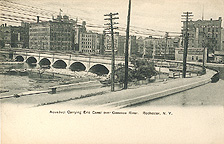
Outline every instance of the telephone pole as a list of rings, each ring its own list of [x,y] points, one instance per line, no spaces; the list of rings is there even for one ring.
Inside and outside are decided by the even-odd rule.
[[[126,45],[125,50],[125,76],[124,85],[124,89],[127,89],[128,85],[128,53],[129,39],[129,32],[130,22],[130,18],[131,4],[131,0],[129,0],[128,14],[127,18],[127,22],[126,37],[126,43],[125,47]]]
[[[184,45],[183,60],[183,66],[182,77],[185,78],[186,76],[186,66],[187,56],[188,42],[189,37],[188,30],[188,23],[189,19],[192,19],[189,17],[193,16],[192,13],[193,12],[183,12],[183,13],[182,17],[187,20],[182,22],[185,22],[185,27],[182,28],[185,28],[184,41]]]
[[[112,17],[119,14],[117,13],[109,13],[111,14],[106,14],[103,16],[109,16],[109,18],[105,18],[104,20],[109,20],[110,23],[106,23],[105,25],[109,25],[109,27],[105,29],[110,31],[105,34],[111,34],[111,39],[112,53],[111,68],[111,91],[114,91],[114,87],[115,73],[115,62],[114,47],[114,31],[112,30],[119,28],[117,27],[113,27],[114,24],[119,24],[112,21],[116,19],[119,19],[119,17]]]

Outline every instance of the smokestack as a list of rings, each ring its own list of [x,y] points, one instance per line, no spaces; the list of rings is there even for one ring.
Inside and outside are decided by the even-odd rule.
[[[37,23],[39,23],[39,16],[37,16]]]

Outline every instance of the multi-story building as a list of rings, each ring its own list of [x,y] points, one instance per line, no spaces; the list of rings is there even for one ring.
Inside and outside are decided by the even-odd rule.
[[[221,33],[221,51],[224,51],[224,28],[222,28]]]
[[[82,33],[80,36],[80,38],[79,51],[83,53],[94,54],[99,54],[100,50],[100,35],[96,33],[90,32],[85,32],[87,33]]]
[[[151,36],[144,39],[138,39],[138,41],[137,42],[139,47],[138,48],[139,53],[142,57],[153,58],[159,58],[174,59],[175,57],[175,48],[178,48],[179,46],[179,39],[178,37],[174,38],[155,38]]]
[[[6,47],[11,47],[12,36],[11,27],[7,26],[7,24],[2,24],[0,28],[0,38],[1,48]]]
[[[124,56],[125,54],[125,43],[126,37],[124,36],[119,35],[117,38],[117,46],[118,44],[117,51],[117,56]]]
[[[73,24],[74,38],[74,50],[77,51],[81,52],[83,50],[80,50],[81,39],[81,35],[84,33],[87,33],[86,28],[86,22],[84,21],[83,20],[82,25],[78,25],[77,22],[77,20],[74,26]]]
[[[20,35],[18,36],[20,41],[21,41],[21,44],[22,48],[29,48],[29,23],[22,22],[21,24]]]
[[[155,51],[155,46],[154,42],[155,44],[155,39],[151,37],[148,37],[144,39],[143,41],[143,45],[142,49],[143,47],[142,53],[142,57],[152,58],[153,52],[154,49]]]
[[[120,56],[124,56],[125,54],[125,47],[126,41],[125,41],[126,39],[125,38],[127,37],[119,35],[119,33],[115,33],[114,36],[114,47],[115,55]],[[132,55],[137,53],[138,51],[138,49],[136,41],[136,36],[130,36],[129,39],[129,56],[133,56]],[[110,35],[106,35],[104,43],[105,47],[105,54],[111,54],[112,49],[111,44],[111,37]]]
[[[7,24],[5,24],[1,25],[0,30],[0,42],[1,47],[13,47],[17,48],[18,47],[23,48],[27,48],[28,46],[29,37],[28,33],[29,29],[29,24],[27,23],[23,23],[22,21],[21,26],[7,26]]]
[[[143,37],[139,36],[141,37],[139,37],[136,39],[136,43],[138,51],[138,57],[142,57],[144,53],[144,41]]]
[[[201,48],[205,47],[208,48],[208,53],[214,53],[215,50],[219,51],[220,49],[221,51],[221,27],[222,19],[220,16],[218,20],[214,20],[210,19],[211,20],[205,20],[189,21],[188,24],[188,30],[189,36],[188,47],[193,48]],[[183,31],[182,29],[183,34],[185,34],[186,26],[186,22],[183,22]],[[184,45],[184,41],[182,44]]]
[[[204,57],[204,61],[208,60],[207,59],[207,51],[206,49],[208,48],[203,49],[205,48],[188,48],[187,60],[187,61],[202,62],[203,62],[203,54],[205,54]],[[184,60],[183,59],[184,48],[176,48],[175,51],[175,60],[180,61]],[[204,51],[205,49],[205,53]]]
[[[114,36],[114,51],[116,55],[118,53],[118,49],[120,49],[119,51],[122,53],[122,48],[124,52],[124,46],[121,45],[121,42],[119,45],[119,40],[121,36],[120,37],[119,33],[115,33]],[[104,39],[105,50],[105,54],[108,55],[112,53],[112,47],[111,40],[112,40],[110,35],[106,35]],[[123,46],[120,48],[119,47],[119,46]]]
[[[73,25],[73,21],[69,20],[69,17],[65,15],[63,17],[60,15],[58,15],[56,19],[53,19],[53,21],[39,22],[39,17],[37,17],[37,21],[36,23],[32,23],[30,24],[29,35],[29,48],[31,49],[35,49],[54,50],[60,50],[64,51],[69,50],[73,50],[72,44],[73,38],[73,29],[72,31]]]
[[[138,51],[136,40],[136,36],[130,36],[129,39],[129,55],[131,58],[134,54],[136,57],[136,55]]]

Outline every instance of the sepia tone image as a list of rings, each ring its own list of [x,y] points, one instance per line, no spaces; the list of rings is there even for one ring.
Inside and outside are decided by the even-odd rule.
[[[154,143],[163,144],[170,143],[174,144],[185,143],[205,144],[209,143],[220,144],[224,142],[224,58],[224,1],[220,0],[90,0],[70,0],[66,1],[52,0],[0,0],[0,91],[1,113],[1,144],[23,144],[88,143]]]

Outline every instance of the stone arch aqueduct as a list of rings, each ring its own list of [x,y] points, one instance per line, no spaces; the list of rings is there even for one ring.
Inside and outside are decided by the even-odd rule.
[[[102,70],[104,71],[108,71],[107,74],[110,74],[111,70],[111,59],[101,57],[91,56],[86,56],[69,54],[53,53],[47,53],[27,52],[13,52],[13,55],[12,53],[11,58],[18,60],[16,61],[25,62],[29,62],[39,64],[45,61],[44,63],[54,67],[58,67],[63,66],[61,68],[71,69],[71,66],[79,67],[81,66],[83,71],[89,71],[92,69],[98,69],[98,71]],[[10,52],[8,51],[0,51],[2,57],[9,57]],[[115,63],[116,65],[120,63],[124,63],[124,61],[120,60],[116,60]]]

